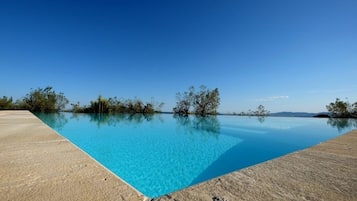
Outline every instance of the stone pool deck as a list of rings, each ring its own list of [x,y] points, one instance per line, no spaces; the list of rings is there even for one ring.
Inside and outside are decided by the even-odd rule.
[[[28,111],[0,111],[0,200],[84,200],[114,200],[141,201],[147,199],[106,169],[43,123]],[[153,200],[164,201],[205,200],[209,201],[260,200],[357,200],[357,129],[346,134],[308,149],[303,150],[220,177]]]

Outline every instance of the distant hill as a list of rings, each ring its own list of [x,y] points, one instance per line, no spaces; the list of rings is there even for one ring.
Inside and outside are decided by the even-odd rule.
[[[279,112],[275,113],[270,113],[269,116],[278,117],[315,117],[315,116],[323,114],[324,115],[328,115],[328,113],[315,113],[299,112]]]

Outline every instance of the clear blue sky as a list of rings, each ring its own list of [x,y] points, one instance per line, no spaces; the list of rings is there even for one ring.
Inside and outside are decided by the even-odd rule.
[[[193,0],[152,0],[138,1],[134,0],[74,1],[33,1],[1,0],[0,8],[0,96],[11,96],[15,99],[20,98],[33,88],[52,86],[58,92],[63,92],[71,103],[79,102],[85,104],[101,95],[107,97],[139,98],[144,101],[150,101],[153,96],[156,101],[165,102],[164,110],[170,112],[175,103],[175,94],[186,90],[191,85],[198,87],[202,84],[212,89],[218,87],[221,99],[220,112],[239,112],[254,109],[261,103],[271,112],[290,111],[321,112],[326,110],[324,106],[338,98],[352,102],[357,101],[357,0],[247,0],[243,1]]]

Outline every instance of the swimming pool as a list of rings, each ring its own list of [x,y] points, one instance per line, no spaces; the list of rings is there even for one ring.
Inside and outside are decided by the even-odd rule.
[[[146,196],[151,197],[157,197],[207,180],[249,166],[298,150],[312,146],[347,132],[357,127],[357,120],[347,119],[286,118],[276,117],[258,118],[254,117],[220,116],[199,117],[195,116],[182,117],[169,114],[141,115],[137,114],[133,115],[125,114],[109,115],[59,113],[57,114],[36,114],[40,119],[111,171]]]

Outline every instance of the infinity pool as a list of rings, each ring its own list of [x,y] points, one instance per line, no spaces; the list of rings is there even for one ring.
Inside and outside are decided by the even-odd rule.
[[[287,118],[273,117],[264,118],[231,116],[199,117],[194,116],[184,117],[174,116],[170,114],[142,115],[104,115],[59,113],[57,114],[36,114],[39,118],[115,174],[146,196],[151,197],[157,197],[207,180],[249,166],[284,155],[291,152],[312,146],[347,132],[357,127],[356,120],[346,119]]]

